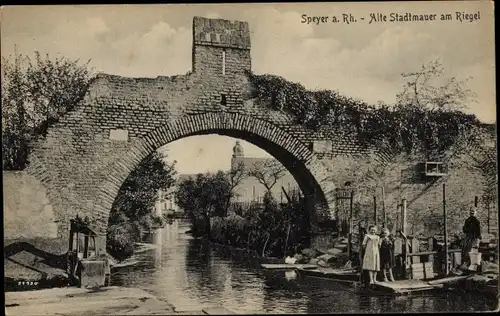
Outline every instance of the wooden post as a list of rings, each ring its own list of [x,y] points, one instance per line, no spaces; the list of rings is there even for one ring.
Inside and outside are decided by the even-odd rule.
[[[345,209],[345,200],[342,198],[340,201],[342,208],[341,212],[342,216],[341,230],[342,229],[346,226],[344,226],[345,221],[346,223],[347,217]],[[342,231],[342,238],[346,236],[346,233],[348,236],[348,232]],[[342,197],[344,197],[344,190],[342,193]]]
[[[431,252],[432,251],[434,250],[434,239],[435,238],[431,237],[429,238],[428,239],[428,246],[427,251]],[[428,258],[428,261],[431,262],[432,266],[434,263],[434,258],[432,254],[430,254]]]
[[[83,258],[87,258],[88,257],[89,249],[89,236],[85,235],[84,236],[84,251]]]
[[[358,222],[358,246],[358,250],[359,270],[359,282],[363,282],[363,271],[362,267],[363,263],[363,246],[362,244],[364,239],[364,235],[362,233],[362,229],[361,222]]]
[[[340,212],[339,193],[339,189],[337,188],[335,188],[335,215],[336,223],[335,223],[338,234],[339,238],[340,236],[341,231],[340,228]]]
[[[402,201],[402,231],[405,236],[407,236],[407,201],[408,200],[404,199]]]
[[[490,213],[490,202],[489,199],[486,205],[487,211],[487,231],[489,235],[491,233],[490,228],[490,220],[491,222]]]
[[[80,251],[80,235],[78,232],[76,235],[76,253],[78,254]]]
[[[396,219],[396,221],[393,227],[394,233],[397,233],[401,228],[402,227],[400,223],[400,217],[401,212],[400,209],[401,207],[399,203],[397,206]]]
[[[446,203],[446,187],[444,183],[443,184],[443,207],[444,227],[444,240],[445,260],[445,273],[446,277],[449,273],[448,258],[448,239],[447,222]]]
[[[287,235],[285,244],[284,257],[285,259],[287,255],[287,246],[290,232],[291,226],[291,224],[289,224],[288,227]]]
[[[352,220],[353,212],[353,192],[355,192],[351,189],[350,203],[349,218],[348,237],[348,260],[351,260],[352,250],[352,232],[353,218]]]
[[[402,260],[401,265],[401,276],[404,278],[408,277],[407,276],[408,256],[409,249],[408,248],[408,241],[407,237],[403,232],[402,236],[401,241],[402,239],[402,252],[401,256]]]
[[[374,194],[373,198],[374,208],[374,224],[376,227],[378,223],[377,222],[377,204],[376,197]]]
[[[386,218],[385,201],[385,190],[383,185],[382,188],[382,205],[383,221],[383,227],[385,228],[387,224],[386,222]]]
[[[69,248],[67,249],[71,251],[74,250],[73,248],[74,240],[74,233],[72,229],[70,229],[69,244]]]

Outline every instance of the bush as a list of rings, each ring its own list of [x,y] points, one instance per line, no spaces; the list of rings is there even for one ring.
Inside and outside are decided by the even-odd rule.
[[[108,227],[107,240],[107,248],[111,255],[119,260],[122,260],[126,258],[131,256],[134,252],[134,248],[136,241],[136,229],[133,225],[129,224],[116,224]]]
[[[151,223],[152,227],[159,227],[163,226],[163,224],[164,220],[159,216],[152,215],[151,218]]]
[[[288,204],[280,206],[268,197],[264,201],[264,205],[260,205],[253,203],[233,205],[236,214],[225,217],[214,217],[211,221],[210,239],[214,242],[239,248],[243,248],[255,251],[260,254],[264,251],[264,256],[283,256],[286,252],[295,252],[297,249],[308,245],[310,233],[309,230],[309,219],[304,209],[302,201],[296,201],[292,204]],[[287,242],[288,227],[290,227],[290,231]]]
[[[107,249],[109,253],[118,259],[122,260],[134,254],[135,243],[142,241],[142,236],[149,231],[156,225],[162,223],[162,219],[148,214],[132,220],[125,214],[116,210],[112,210],[108,223],[107,238]]]
[[[194,237],[200,237],[205,236],[207,235],[209,231],[207,228],[206,222],[206,218],[202,216],[201,216],[194,215],[190,216],[191,225],[191,229],[190,234]]]

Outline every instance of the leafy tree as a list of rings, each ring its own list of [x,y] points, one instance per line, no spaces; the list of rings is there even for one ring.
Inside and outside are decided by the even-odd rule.
[[[169,166],[165,161],[165,154],[155,151],[141,162],[129,175],[122,185],[112,207],[112,213],[124,213],[130,220],[134,221],[138,220],[151,213],[157,199],[159,190],[172,187],[175,183],[174,177],[176,173],[175,168],[175,163]]]
[[[2,137],[3,169],[8,170],[22,170],[27,166],[30,147],[30,143],[39,136],[44,136],[48,127],[66,113],[74,108],[86,93],[92,74],[88,66],[89,62],[80,65],[78,60],[72,60],[62,57],[51,59],[47,54],[44,59],[37,50],[33,61],[26,55],[16,54],[2,59]]]
[[[221,171],[216,173],[198,174],[194,179],[190,178],[185,180],[180,183],[175,194],[177,203],[192,221],[194,233],[202,235],[210,233],[210,217],[225,216],[227,211],[227,202],[231,197],[231,185],[226,174]]]
[[[132,254],[135,243],[140,240],[143,232],[151,229],[152,225],[156,220],[153,216],[152,212],[160,189],[164,190],[170,188],[175,184],[175,163],[169,166],[165,161],[165,155],[160,152],[156,151],[144,159],[137,168],[132,171],[121,187],[112,207],[108,224],[107,239],[107,246],[111,253],[119,257],[126,257]]]

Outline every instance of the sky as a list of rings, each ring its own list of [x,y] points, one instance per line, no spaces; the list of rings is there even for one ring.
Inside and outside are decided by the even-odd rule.
[[[439,59],[445,70],[445,75],[465,79],[472,76],[468,87],[477,94],[477,102],[470,105],[466,111],[474,114],[484,122],[496,122],[493,17],[492,2],[468,2],[372,3],[335,3],[170,5],[132,5],[1,7],[1,53],[4,58],[13,53],[15,45],[19,53],[32,55],[35,50],[54,56],[63,56],[84,61],[91,60],[90,65],[95,71],[131,77],[151,77],[183,74],[191,70],[192,22],[193,16],[249,21],[252,46],[251,54],[253,71],[259,74],[268,73],[282,76],[291,81],[299,82],[309,89],[333,89],[345,95],[372,103],[380,101],[392,104],[404,85],[400,73],[415,71],[424,63]],[[228,168],[235,139],[221,136],[209,135],[185,138],[165,146],[170,160],[178,160],[177,169],[182,173],[194,173]],[[407,12],[418,14],[435,13],[480,13],[480,19],[472,22],[447,21],[397,23],[368,23],[371,13],[389,14]],[[327,23],[313,24],[301,23],[303,16],[340,16],[344,13],[356,16],[358,23]],[[258,157],[269,156],[265,152],[242,140],[245,155]],[[211,159],[215,155],[221,159]],[[364,15],[365,21],[359,22]]]

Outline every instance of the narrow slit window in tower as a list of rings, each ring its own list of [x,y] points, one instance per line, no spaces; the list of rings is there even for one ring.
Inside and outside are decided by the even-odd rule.
[[[226,96],[225,94],[221,94],[221,105],[226,105],[227,103]]]
[[[222,74],[225,75],[226,69],[226,52],[224,49],[222,52]]]

